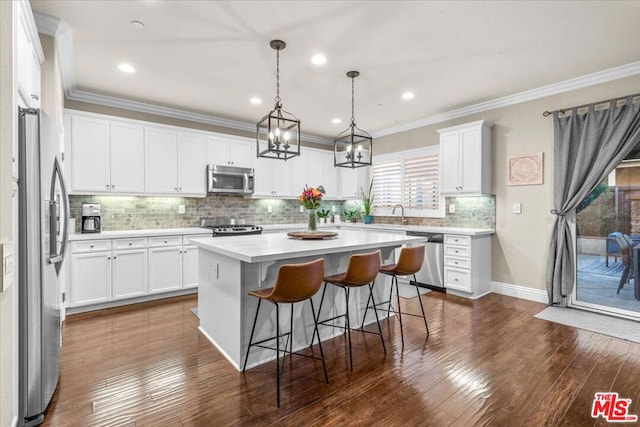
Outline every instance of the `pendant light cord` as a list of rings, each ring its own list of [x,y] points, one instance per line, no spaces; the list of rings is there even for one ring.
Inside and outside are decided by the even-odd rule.
[[[351,127],[354,127],[355,125],[354,103],[355,95],[355,86],[354,81],[355,77],[352,77],[352,100],[351,105],[352,109],[351,120]]]
[[[280,49],[276,49],[277,60],[276,61],[277,66],[276,67],[276,82],[277,80],[276,89],[276,93],[275,101],[277,106],[280,105],[281,98],[280,97],[279,92],[280,88],[279,73],[280,69],[279,62],[279,55]]]

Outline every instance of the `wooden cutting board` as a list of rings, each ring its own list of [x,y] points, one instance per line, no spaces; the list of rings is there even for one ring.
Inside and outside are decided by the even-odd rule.
[[[338,234],[337,232],[329,231],[323,231],[311,232],[301,231],[299,232],[288,232],[287,235],[293,238],[305,240],[319,240],[332,238],[337,236]]]

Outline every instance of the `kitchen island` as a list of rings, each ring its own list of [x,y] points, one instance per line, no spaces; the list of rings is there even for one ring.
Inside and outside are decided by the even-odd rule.
[[[279,267],[284,264],[307,262],[322,257],[325,261],[325,276],[344,271],[352,254],[369,252],[380,249],[383,263],[394,262],[394,249],[406,244],[421,244],[426,238],[384,233],[341,230],[336,238],[325,240],[298,240],[289,238],[285,233],[227,237],[204,237],[189,239],[190,243],[198,247],[199,266],[198,313],[201,331],[237,369],[241,369],[248,343],[257,304],[256,299],[247,295],[249,291],[273,286]],[[313,330],[313,322],[309,303],[295,305],[293,313],[294,319],[293,351],[309,346]],[[256,328],[256,340],[275,335],[275,308],[270,304],[266,304],[261,311]],[[368,291],[363,287],[351,291],[350,309],[352,325],[360,325],[367,301]],[[335,306],[340,314],[344,312],[344,293],[335,292],[334,286],[328,286],[321,318],[332,317]],[[252,353],[247,366],[252,367],[275,358],[275,352],[261,349]],[[385,276],[379,276],[374,287],[376,302],[383,301],[382,295],[388,295],[390,283]],[[344,332],[338,328],[320,327],[321,340],[325,340]],[[288,325],[290,313],[288,309],[281,312],[281,325]],[[365,323],[376,321],[371,309]],[[320,291],[314,298],[319,308]]]

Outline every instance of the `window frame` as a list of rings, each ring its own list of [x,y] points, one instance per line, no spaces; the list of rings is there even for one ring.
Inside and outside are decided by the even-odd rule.
[[[384,154],[374,155],[373,160],[374,165],[392,162],[400,162],[400,193],[400,202],[404,207],[406,203],[405,198],[406,193],[405,188],[405,161],[413,159],[428,156],[436,156],[438,160],[438,192],[439,198],[438,209],[419,209],[405,208],[405,217],[445,218],[445,197],[441,192],[441,165],[440,150],[438,145]],[[376,207],[374,198],[374,205],[372,209],[372,214],[376,216],[396,216],[400,214],[397,210],[395,214],[392,213],[393,208],[384,208]],[[373,166],[370,171],[370,178],[374,177]]]

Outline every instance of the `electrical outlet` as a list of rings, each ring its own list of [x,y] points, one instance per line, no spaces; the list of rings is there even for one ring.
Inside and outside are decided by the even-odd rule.
[[[333,205],[331,207],[331,212],[334,213],[336,212],[336,207],[337,206]]]
[[[271,213],[273,212],[272,205],[268,205],[267,208],[267,213]]]
[[[304,210],[304,206],[300,205],[299,207],[299,211],[300,213],[304,213],[305,209]]]
[[[7,289],[13,284],[14,270],[14,245],[11,241],[0,245],[0,258],[1,262],[0,275],[0,292],[3,292]]]
[[[178,213],[183,214],[185,214],[186,210],[185,205],[179,205],[178,209]]]
[[[513,213],[516,214],[521,214],[522,212],[522,207],[521,203],[514,203],[512,209]]]
[[[449,204],[448,208],[448,212],[451,213],[455,213],[455,204]]]

